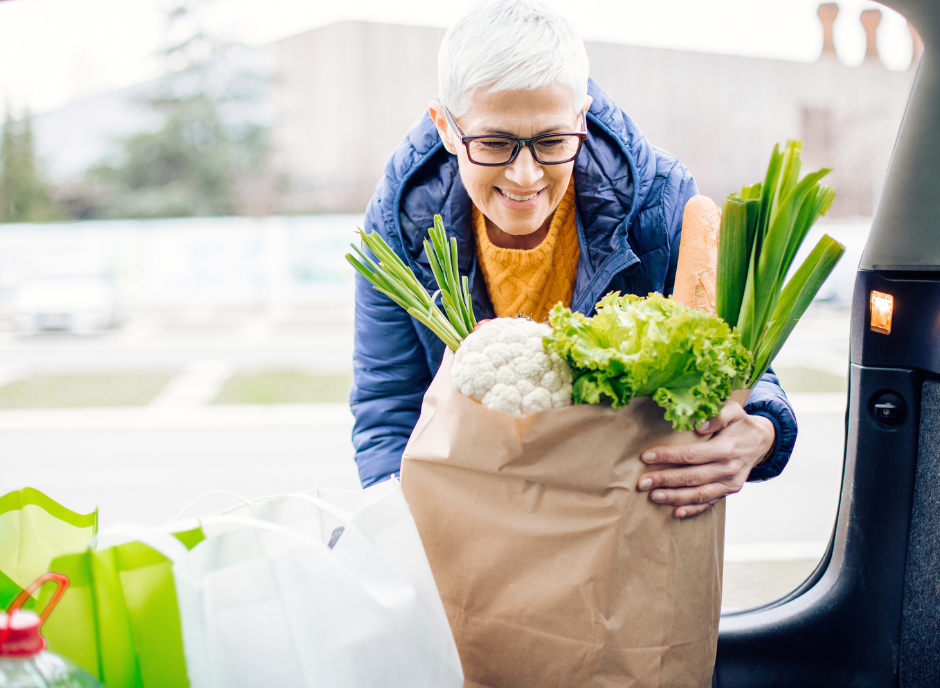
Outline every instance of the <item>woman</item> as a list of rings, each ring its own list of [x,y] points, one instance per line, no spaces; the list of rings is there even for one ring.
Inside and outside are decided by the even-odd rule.
[[[542,321],[557,300],[587,314],[608,290],[644,295],[655,290],[669,295],[674,283],[684,205],[698,190],[689,172],[671,155],[652,146],[632,122],[588,75],[588,62],[583,43],[567,19],[532,0],[495,0],[474,7],[446,33],[439,55],[439,96],[393,154],[367,210],[365,232],[378,231],[431,291],[437,287],[421,246],[435,214],[441,214],[448,233],[457,238],[461,274],[467,274],[478,319],[521,313]],[[353,436],[361,482],[366,486],[398,473],[404,447],[419,415],[422,398],[441,362],[444,346],[437,337],[359,277],[357,281],[354,374],[351,404],[355,420]],[[758,383],[746,408],[731,402],[698,432],[717,434],[694,446],[653,449],[641,457],[650,464],[683,464],[645,474],[638,486],[655,501],[675,506],[676,517],[690,517],[741,488],[746,480],[763,480],[781,473],[792,450],[797,430],[794,415],[774,374],[768,374]]]

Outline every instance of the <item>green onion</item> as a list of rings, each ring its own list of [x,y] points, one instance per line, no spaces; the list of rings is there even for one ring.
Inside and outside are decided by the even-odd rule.
[[[788,141],[783,150],[775,146],[764,182],[743,188],[741,192],[729,195],[723,205],[717,277],[716,311],[720,318],[735,325],[743,343],[753,355],[755,364],[745,386],[753,387],[767,369],[794,327],[843,253],[845,248],[826,235],[785,286],[784,281],[802,243],[816,220],[827,212],[835,197],[834,189],[819,182],[831,170],[823,169],[800,179],[802,141]]]
[[[411,270],[376,232],[369,234],[361,233],[362,243],[379,259],[377,264],[359,247],[353,244],[352,248],[359,257],[346,253],[347,261],[380,292],[388,297],[433,332],[451,349],[456,351],[464,338],[473,330],[477,323],[474,317],[468,279],[459,275],[456,238],[448,239],[440,214],[434,216],[434,227],[429,229],[430,241],[424,240],[424,248],[439,289],[432,297]],[[437,293],[441,296],[444,314],[436,304]]]

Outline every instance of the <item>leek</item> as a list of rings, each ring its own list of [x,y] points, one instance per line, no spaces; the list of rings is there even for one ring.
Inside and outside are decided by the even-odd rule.
[[[842,255],[844,247],[826,234],[788,282],[784,282],[801,245],[816,220],[827,212],[835,197],[835,190],[819,182],[831,170],[823,169],[799,179],[801,164],[802,141],[788,141],[782,150],[775,146],[764,182],[750,186],[728,196],[723,205],[718,258],[716,304],[717,315],[727,322],[735,325],[743,343],[753,356],[754,366],[745,383],[745,387],[753,387],[764,373]]]
[[[751,377],[755,384],[766,371],[770,364],[844,252],[844,247],[829,236],[824,235],[810,254],[786,285],[767,324],[767,331],[755,356],[754,367]]]

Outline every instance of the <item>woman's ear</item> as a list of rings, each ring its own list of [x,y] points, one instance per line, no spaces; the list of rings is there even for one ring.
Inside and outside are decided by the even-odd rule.
[[[593,101],[593,97],[589,95],[588,95],[584,104],[582,108],[583,111],[588,111]]]
[[[456,154],[456,152],[450,138],[450,130],[444,112],[444,106],[439,102],[435,100],[429,103],[429,115],[436,126],[440,137],[446,150],[452,154]]]

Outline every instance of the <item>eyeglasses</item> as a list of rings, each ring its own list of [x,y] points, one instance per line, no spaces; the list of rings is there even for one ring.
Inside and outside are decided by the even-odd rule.
[[[511,164],[517,157],[523,146],[528,147],[537,163],[548,165],[562,164],[573,161],[579,154],[587,135],[585,112],[581,111],[583,126],[582,132],[573,133],[550,133],[526,139],[503,135],[465,136],[455,122],[449,110],[445,107],[444,112],[449,125],[455,130],[467,151],[469,162],[483,166],[503,166]]]

